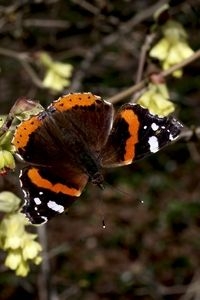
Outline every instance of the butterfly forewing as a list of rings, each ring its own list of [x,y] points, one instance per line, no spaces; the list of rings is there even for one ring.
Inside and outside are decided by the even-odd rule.
[[[120,109],[115,118],[112,130],[108,138],[107,144],[103,148],[101,155],[101,164],[105,167],[112,167],[129,164],[136,160],[140,159],[152,153],[155,153],[178,137],[180,133],[182,126],[175,118],[169,117],[161,117],[151,114],[148,109],[142,107],[136,104],[126,104]]]

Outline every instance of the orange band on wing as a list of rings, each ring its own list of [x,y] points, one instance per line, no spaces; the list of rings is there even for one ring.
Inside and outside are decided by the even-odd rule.
[[[38,187],[45,188],[53,192],[58,193],[60,192],[61,193],[71,196],[80,196],[80,191],[74,188],[70,188],[67,186],[61,183],[57,183],[53,184],[48,180],[44,178],[39,174],[39,170],[36,168],[32,168],[28,170],[28,176],[32,183],[36,185]]]
[[[122,118],[126,121],[129,127],[129,129],[130,137],[127,139],[125,149],[125,154],[124,161],[128,162],[126,163],[131,163],[134,158],[135,154],[135,144],[138,143],[138,137],[139,125],[139,121],[137,116],[131,109],[127,109],[121,112],[121,114]]]
[[[59,111],[64,111],[68,110],[77,105],[78,106],[90,106],[95,103],[96,100],[100,100],[101,98],[98,96],[94,95],[91,93],[73,93],[61,97],[57,100],[52,103],[52,106],[56,108]]]
[[[28,142],[30,134],[36,130],[42,123],[42,122],[37,116],[33,116],[33,117],[29,119],[22,122],[17,128],[15,132],[14,137],[12,143],[16,148],[17,150],[26,146]]]

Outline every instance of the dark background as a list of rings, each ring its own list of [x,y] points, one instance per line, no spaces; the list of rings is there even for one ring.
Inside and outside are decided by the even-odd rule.
[[[43,265],[43,270],[39,267],[33,267],[27,279],[18,278],[3,266],[4,254],[1,252],[0,283],[0,299],[37,299],[46,300],[49,293],[49,299],[74,300],[82,299],[89,300],[125,299],[148,300],[200,299],[200,279],[199,275],[200,251],[200,155],[198,151],[198,141],[188,143],[180,141],[155,155],[127,167],[105,170],[106,189],[102,192],[95,186],[89,185],[78,201],[70,208],[68,216],[64,215],[52,220],[40,232],[40,238],[44,232],[42,243],[47,242],[47,260]],[[74,66],[71,86],[63,92],[82,91],[90,91],[105,98],[109,98],[134,84],[140,52],[146,36],[154,22],[152,15],[157,5],[165,1],[131,1],[127,0],[107,1],[102,0],[92,1],[63,1],[55,0],[27,1],[0,1],[0,47],[20,53],[24,52],[34,55],[38,51],[44,50],[49,52],[54,59],[70,63]],[[0,114],[6,114],[19,96],[24,96],[39,100],[45,106],[59,96],[37,87],[18,60],[8,55],[0,55]],[[181,79],[167,78],[171,98],[177,103],[177,116],[187,126],[199,126],[200,114],[200,62],[196,61],[184,68],[184,75]],[[183,25],[187,31],[191,47],[196,51],[200,46],[200,1],[172,1],[170,12],[172,17]],[[17,173],[1,179],[1,190],[18,191]],[[35,70],[40,78],[44,75],[39,65]],[[105,218],[106,228],[102,228],[102,219]]]

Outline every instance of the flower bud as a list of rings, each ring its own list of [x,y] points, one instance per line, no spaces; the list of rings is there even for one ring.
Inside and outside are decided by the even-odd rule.
[[[15,167],[15,161],[13,155],[10,151],[4,150],[0,150],[0,174],[3,175],[9,171],[9,170],[13,170]]]
[[[8,191],[4,191],[0,193],[0,211],[8,213],[13,212],[19,209],[19,206],[21,201],[16,195],[11,192]]]

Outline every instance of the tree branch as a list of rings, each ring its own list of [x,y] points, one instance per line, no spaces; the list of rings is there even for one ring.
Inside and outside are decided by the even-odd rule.
[[[129,96],[130,96],[136,92],[140,91],[142,89],[149,83],[149,79],[147,78],[138,83],[115,95],[107,99],[108,101],[112,103],[116,103]],[[175,71],[184,67],[194,61],[200,58],[200,50],[197,50],[195,53],[188,58],[177,64],[166,70],[161,72],[160,75],[160,76],[165,78],[172,74]]]

